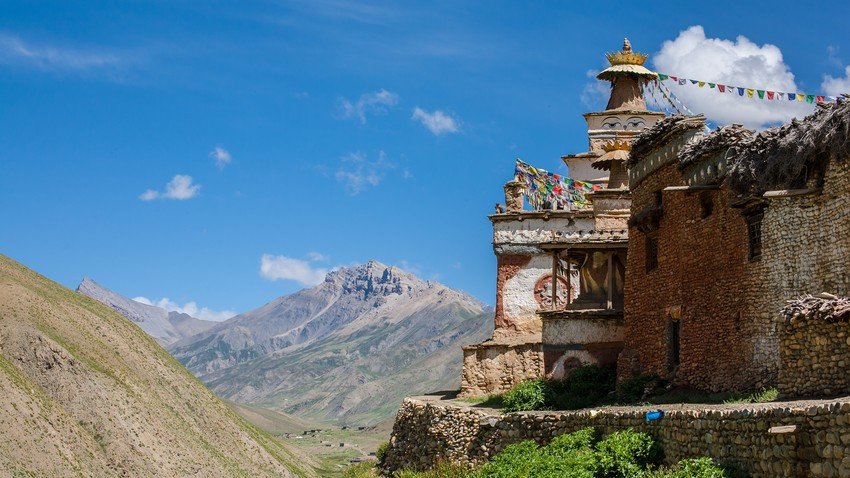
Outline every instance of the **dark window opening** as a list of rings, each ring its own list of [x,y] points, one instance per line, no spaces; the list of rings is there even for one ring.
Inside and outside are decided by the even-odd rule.
[[[763,211],[747,214],[746,219],[748,234],[748,259],[751,261],[756,261],[760,259],[762,250],[762,232],[761,228],[763,216]]]
[[[647,272],[654,270],[658,267],[658,238],[656,234],[646,235],[645,248],[645,263]]]
[[[674,372],[680,364],[681,358],[681,320],[675,320],[669,317],[668,322],[668,372]]]
[[[663,207],[663,190],[659,190],[655,192],[655,205],[658,209],[662,209]]]
[[[704,193],[700,195],[700,204],[701,218],[705,219],[710,216],[713,212],[713,208],[714,206],[712,197],[710,193]]]

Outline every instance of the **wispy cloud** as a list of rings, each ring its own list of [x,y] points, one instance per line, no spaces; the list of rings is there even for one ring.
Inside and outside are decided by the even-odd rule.
[[[697,25],[680,32],[675,39],[666,41],[652,60],[657,71],[685,77],[729,85],[764,89],[783,92],[795,92],[799,89],[790,68],[784,61],[782,52],[777,46],[769,44],[758,45],[742,35],[733,40],[707,37],[702,26]],[[667,82],[674,93],[694,112],[705,114],[709,120],[722,124],[735,122],[758,128],[763,128],[809,114],[814,108],[806,103],[747,100],[734,95],[725,96],[708,89],[674,85]]]
[[[364,153],[358,152],[351,153],[345,156],[340,159],[340,166],[335,175],[336,180],[343,184],[347,192],[351,195],[356,195],[369,187],[377,186],[383,179],[388,169],[393,169],[396,165],[389,159],[384,151],[379,151],[377,159],[371,162]]]
[[[440,110],[435,110],[430,113],[417,106],[413,111],[411,119],[419,122],[429,130],[433,134],[438,136],[443,134],[456,133],[460,131],[459,120],[452,116]]]
[[[397,105],[399,101],[399,97],[397,94],[384,89],[381,89],[377,91],[363,94],[355,101],[350,101],[345,98],[340,98],[338,103],[340,117],[347,119],[358,119],[361,124],[365,124],[367,120],[367,114],[375,115],[388,113],[389,109]]]
[[[102,49],[84,48],[33,42],[27,41],[16,35],[0,32],[0,64],[19,66],[25,66],[42,70],[88,71],[92,70],[115,69],[127,66],[129,61],[126,55]]]
[[[142,296],[133,298],[133,300],[144,304],[156,306],[171,312],[183,313],[199,319],[213,321],[222,321],[230,318],[236,315],[236,311],[228,310],[217,311],[204,307],[199,307],[195,301],[191,301],[181,305],[166,297],[156,300],[152,300]]]
[[[229,151],[220,146],[216,146],[208,155],[215,160],[216,167],[221,170],[232,162],[232,157]]]
[[[144,201],[149,201],[158,199],[187,200],[195,197],[200,193],[201,185],[197,184],[193,184],[193,177],[179,174],[174,176],[170,182],[165,185],[165,190],[161,192],[153,189],[149,189],[142,193],[138,198]]]
[[[384,24],[396,20],[402,15],[402,11],[392,7],[391,4],[380,4],[376,2],[341,0],[292,0],[289,5],[299,10],[323,17],[374,25]]]
[[[310,260],[310,261],[317,262],[327,262],[331,259],[330,258],[329,256],[321,253],[315,252],[309,252],[307,255]]]
[[[264,278],[270,280],[292,280],[306,286],[313,286],[322,282],[327,274],[329,269],[322,267],[314,267],[311,262],[282,255],[263,254],[260,263],[260,275]]]
[[[585,107],[595,110],[605,108],[611,90],[609,83],[599,80],[595,78],[599,71],[590,69],[586,73],[588,81],[584,86],[580,95],[580,99]]]
[[[825,75],[821,86],[824,92],[828,95],[837,96],[843,94],[850,94],[850,66],[846,66],[844,72],[844,77],[838,77],[836,78],[829,75]]]

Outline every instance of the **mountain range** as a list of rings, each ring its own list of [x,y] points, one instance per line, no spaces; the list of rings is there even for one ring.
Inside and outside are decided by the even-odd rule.
[[[480,342],[492,333],[491,310],[471,296],[433,281],[425,281],[408,272],[372,260],[362,265],[332,271],[317,286],[278,298],[260,307],[181,338],[165,345],[174,356],[219,395],[233,401],[260,406],[307,418],[349,425],[373,424],[390,417],[405,395],[458,388],[461,363],[460,345]],[[118,294],[101,292],[92,295],[127,315],[134,309],[121,301]],[[165,324],[160,313],[158,321],[128,317],[164,337]],[[80,292],[85,294],[93,289],[80,285]]]
[[[0,469],[3,476],[288,476],[311,474],[286,446],[247,423],[187,371],[137,325],[97,301],[71,291],[43,277],[7,257],[0,254],[0,397]]]
[[[84,278],[77,288],[77,292],[92,298],[109,306],[138,325],[164,347],[176,342],[181,339],[200,333],[215,326],[216,322],[198,319],[187,314],[170,311],[130,299],[105,288],[89,278]]]

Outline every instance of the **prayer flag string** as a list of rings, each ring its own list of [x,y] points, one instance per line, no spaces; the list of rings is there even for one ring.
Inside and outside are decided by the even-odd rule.
[[[600,186],[566,177],[536,168],[517,158],[515,172],[515,179],[526,185],[525,192],[526,198],[531,206],[536,209],[566,209],[587,208],[590,204],[586,197],[587,193],[598,190]]]
[[[836,96],[820,95],[815,95],[796,92],[782,92],[763,89],[751,88],[714,83],[701,80],[688,79],[673,75],[658,73],[658,80],[659,86],[662,82],[671,81],[679,85],[692,86],[697,85],[695,87],[712,89],[719,93],[736,94],[740,97],[769,101],[775,101],[784,100],[801,102],[805,102],[810,104],[836,101]]]

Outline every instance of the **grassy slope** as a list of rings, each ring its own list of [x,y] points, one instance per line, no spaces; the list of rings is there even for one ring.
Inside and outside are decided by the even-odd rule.
[[[0,403],[0,468],[42,476],[112,475],[151,476],[287,476],[310,473],[283,444],[246,422],[207,389],[136,325],[102,304],[66,289],[0,254],[0,392],[4,398]]]

